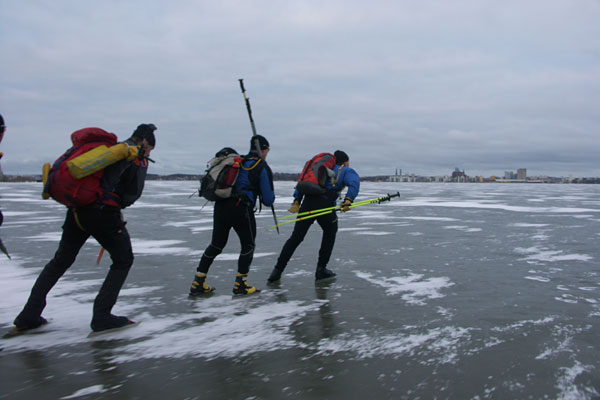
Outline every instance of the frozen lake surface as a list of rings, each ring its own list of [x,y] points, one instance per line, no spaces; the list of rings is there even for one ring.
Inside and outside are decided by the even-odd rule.
[[[198,187],[196,182],[152,182],[138,203],[125,211],[136,259],[114,312],[143,322],[137,327],[88,339],[92,303],[110,263],[108,255],[96,266],[99,245],[90,239],[71,268],[50,293],[44,316],[53,320],[41,332],[0,341],[0,399],[97,399],[175,398],[180,399],[385,399],[448,398],[455,399],[516,398],[591,399],[600,397],[600,185],[447,184],[363,183],[359,201],[399,191],[402,197],[383,204],[360,207],[340,216],[338,237],[329,267],[339,274],[336,281],[315,285],[313,277],[322,230],[315,224],[294,255],[278,287],[266,287],[266,280],[293,225],[282,226],[280,235],[266,229],[274,222],[268,208],[257,214],[257,249],[248,281],[264,291],[242,299],[231,296],[240,242],[232,231],[228,245],[210,269],[208,282],[218,289],[211,297],[191,299],[187,295],[199,258],[211,239],[212,205],[190,195]],[[7,331],[26,299],[37,275],[56,250],[66,209],[54,201],[41,201],[39,183],[0,183],[0,204],[5,216],[0,235],[14,260],[0,257],[0,328]],[[278,216],[286,216],[294,182],[276,182]]]

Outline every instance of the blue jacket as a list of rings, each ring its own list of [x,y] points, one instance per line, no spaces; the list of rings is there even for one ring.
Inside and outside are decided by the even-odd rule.
[[[333,169],[334,173],[333,184],[330,179],[327,179],[325,188],[329,191],[324,196],[335,198],[339,197],[340,192],[347,186],[347,190],[346,197],[353,201],[358,195],[360,188],[360,177],[354,169],[336,164]],[[298,190],[295,190],[293,195],[295,200],[301,201],[303,196]]]
[[[269,206],[273,205],[275,198],[272,182],[271,172],[270,168],[265,161],[260,159],[258,153],[251,151],[247,156],[259,158],[257,159],[246,159],[242,164],[236,183],[236,187],[241,193],[247,197],[253,207],[255,206],[256,202],[255,194],[252,188],[252,183],[257,182],[255,188],[262,197],[262,202],[265,206]]]

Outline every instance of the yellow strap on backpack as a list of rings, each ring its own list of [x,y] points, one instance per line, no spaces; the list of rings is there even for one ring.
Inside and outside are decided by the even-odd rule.
[[[80,179],[99,171],[115,163],[124,159],[131,161],[135,159],[138,155],[138,146],[130,146],[125,143],[120,143],[109,148],[103,145],[97,147],[68,161],[67,166],[71,176],[76,179]]]
[[[43,184],[42,199],[46,200],[50,198],[50,197],[49,193],[45,192],[44,189],[46,188],[46,184],[48,180],[49,172],[51,167],[49,163],[44,163],[42,169],[42,180]]]

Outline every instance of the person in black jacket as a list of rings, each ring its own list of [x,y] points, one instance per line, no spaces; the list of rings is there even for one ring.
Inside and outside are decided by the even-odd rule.
[[[266,138],[260,135],[256,135],[251,138],[249,154],[244,157],[234,189],[236,195],[226,199],[219,200],[215,202],[213,217],[213,230],[211,242],[204,252],[200,261],[190,289],[190,296],[202,295],[212,292],[215,288],[206,284],[206,278],[210,267],[215,258],[222,252],[227,242],[232,228],[239,237],[241,246],[236,277],[233,290],[234,295],[245,295],[255,293],[260,291],[246,281],[254,254],[256,233],[256,224],[254,210],[257,201],[269,207],[273,205],[275,197],[272,174],[270,168],[266,162],[266,158],[270,150],[270,145]]]
[[[110,194],[110,199],[100,197],[96,203],[88,206],[68,209],[59,246],[54,257],[44,268],[36,280],[26,305],[14,321],[16,331],[22,331],[35,328],[48,322],[41,315],[46,303],[46,296],[59,279],[74,262],[79,250],[90,236],[94,237],[110,254],[113,263],[94,302],[91,329],[96,332],[125,326],[134,323],[124,316],[114,316],[111,312],[134,260],[129,233],[126,229],[121,210],[135,202],[142,194],[148,165],[147,159],[139,157],[133,161],[122,160],[105,168],[101,183],[103,193]],[[154,148],[156,142],[154,132],[157,128],[152,124],[140,124],[125,144],[139,146],[140,153],[147,157]]]

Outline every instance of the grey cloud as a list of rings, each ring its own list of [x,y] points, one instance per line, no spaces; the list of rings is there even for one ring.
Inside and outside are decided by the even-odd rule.
[[[412,1],[341,2],[205,2],[183,1],[172,4],[109,1],[100,3],[35,1],[6,3],[0,21],[0,43],[5,61],[0,64],[0,110],[10,127],[2,144],[4,173],[38,171],[40,162],[56,158],[68,145],[68,134],[84,126],[100,126],[126,138],[139,122],[154,122],[159,128],[155,172],[199,172],[215,150],[228,144],[244,152],[251,133],[237,78],[245,78],[258,129],[270,139],[273,149],[268,158],[274,170],[294,172],[314,153],[342,148],[350,154],[353,166],[363,174],[393,173],[396,168],[423,174],[449,173],[456,165],[469,173],[494,174],[520,167],[555,175],[600,175],[597,161],[600,84],[599,2],[554,0],[525,2],[458,1],[454,2]]]

